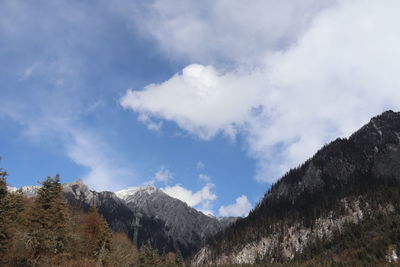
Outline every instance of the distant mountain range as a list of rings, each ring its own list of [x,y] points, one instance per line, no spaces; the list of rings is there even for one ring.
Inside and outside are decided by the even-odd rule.
[[[238,218],[232,217],[227,217],[219,218],[206,215],[189,206],[185,203],[168,195],[162,191],[152,186],[139,187],[129,188],[115,193],[107,191],[101,192],[92,191],[80,180],[63,184],[63,190],[64,196],[70,206],[82,209],[87,212],[91,206],[96,206],[99,212],[106,220],[112,230],[126,233],[139,247],[148,242],[161,253],[168,252],[179,252],[186,258],[199,249],[205,242],[207,238],[219,232],[225,227],[234,222]],[[28,197],[34,197],[39,186],[25,186],[18,189],[13,187],[9,187],[10,192],[18,190]]]

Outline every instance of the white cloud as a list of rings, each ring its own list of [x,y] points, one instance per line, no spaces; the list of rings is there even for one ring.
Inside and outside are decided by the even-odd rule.
[[[157,0],[148,3],[145,9],[138,10],[134,18],[144,32],[159,42],[161,48],[175,58],[180,58],[187,61],[211,64],[221,62],[228,62],[249,63],[249,59],[256,62],[260,57],[260,51],[274,50],[286,45],[295,39],[308,25],[313,15],[326,6],[336,2],[332,0],[323,1],[313,0],[292,1],[288,0],[275,1],[271,0],[236,1],[226,0],[213,1],[179,0]]]
[[[3,85],[0,91],[0,97],[3,101],[0,110],[0,116],[12,120],[21,126],[21,131],[24,137],[41,147],[55,152],[58,156],[63,155],[85,169],[84,177],[67,177],[71,179],[83,178],[94,190],[113,190],[123,185],[123,181],[128,178],[132,182],[133,176],[132,171],[113,150],[110,143],[101,135],[102,129],[92,122],[92,113],[97,113],[102,99],[106,98],[92,82],[92,69],[98,62],[91,57],[84,48],[89,46],[103,57],[112,53],[98,51],[95,44],[103,39],[99,33],[109,28],[111,15],[97,17],[87,11],[93,10],[93,5],[75,1],[67,3],[56,3],[48,2],[40,4],[17,0],[6,0],[0,2],[0,37],[2,44],[0,51],[0,58],[7,70],[0,79]],[[104,6],[96,6],[101,10],[109,10]],[[94,98],[98,101],[90,107]],[[28,53],[19,53],[24,50]]]
[[[63,153],[71,160],[77,164],[87,168],[87,172],[81,177],[67,177],[75,179],[83,179],[85,183],[89,185],[91,189],[98,190],[114,190],[123,186],[124,180],[132,180],[135,176],[132,170],[122,165],[117,157],[100,137],[89,130],[72,126],[73,121],[69,118],[54,116],[43,116],[38,118],[27,117],[25,113],[15,110],[9,113],[4,112],[2,114],[14,120],[22,126],[24,136],[38,144],[51,144],[61,148]]]
[[[182,7],[186,12],[174,10],[161,1],[155,1],[153,14],[164,14],[159,21],[151,17],[147,24],[156,31],[151,33],[164,49],[187,59],[205,63],[186,66],[183,71],[161,84],[152,84],[139,91],[128,91],[121,101],[122,106],[152,117],[175,121],[183,130],[208,140],[220,132],[233,138],[238,131],[243,131],[247,139],[249,155],[257,159],[258,167],[256,178],[260,181],[273,182],[289,168],[295,166],[311,156],[323,144],[337,137],[346,136],[368,121],[369,118],[389,108],[400,109],[400,77],[398,73],[400,66],[400,37],[398,33],[400,2],[394,0],[376,1],[340,1],[324,9],[314,1],[298,1],[292,6],[284,0],[279,8],[270,1],[254,1],[248,9],[245,2],[232,2],[218,1],[226,9],[227,19],[215,19],[214,14],[221,14],[218,4],[209,4],[207,11],[212,15],[205,17],[193,2]],[[269,16],[270,10],[277,13],[279,17]],[[270,25],[276,25],[271,29],[277,32],[271,35]],[[226,61],[234,61],[231,65],[225,66]],[[260,44],[255,49],[250,43]],[[195,38],[186,38],[189,34]],[[208,65],[215,62],[215,67]]]
[[[113,160],[108,147],[96,136],[86,131],[71,129],[70,133],[72,138],[69,142],[66,143],[66,153],[68,157],[76,163],[87,168],[88,168],[88,173],[82,178],[85,183],[89,185],[91,189],[98,190],[106,190],[111,191],[119,188],[123,186],[123,180],[132,179],[134,176],[132,170],[122,167],[121,164]]]
[[[147,115],[143,113],[141,113],[138,118],[138,120],[145,124],[148,129],[151,130],[158,132],[160,131],[162,127],[162,121],[156,122]]]
[[[217,199],[217,195],[213,191],[214,185],[208,182],[203,188],[196,192],[194,192],[181,186],[179,183],[173,186],[170,186],[160,189],[172,197],[176,198],[201,211],[206,214],[212,214],[212,203]]]
[[[173,175],[171,171],[164,166],[161,166],[160,170],[159,170],[155,173],[154,177],[156,181],[161,182],[168,183],[173,177]]]
[[[128,90],[126,94],[121,100],[121,105],[126,108],[155,117],[174,121],[183,129],[204,139],[208,139],[220,132],[230,137],[234,137],[236,133],[236,128],[244,123],[247,119],[253,108],[261,104],[259,96],[261,92],[259,87],[248,87],[248,85],[258,78],[256,73],[251,75],[236,73],[226,73],[218,72],[213,66],[205,66],[194,64],[183,69],[181,73],[174,76],[169,80],[161,84],[151,84],[141,91]]]
[[[219,210],[219,215],[222,216],[247,216],[252,207],[251,203],[249,201],[245,195],[243,195],[237,198],[235,203],[227,206],[221,206]]]
[[[400,3],[396,1],[341,1],[339,6],[327,10],[314,19],[312,26],[289,50],[276,54],[269,59],[266,73],[271,81],[266,90],[265,117],[256,117],[251,123],[249,134],[250,151],[259,161],[259,179],[272,182],[289,167],[293,167],[312,155],[322,144],[337,137],[346,136],[368,121],[369,118],[389,108],[398,109],[400,101],[400,77],[396,74],[400,66],[400,37],[395,34],[400,18],[396,15],[400,10]],[[272,147],[281,146],[280,151]]]
[[[203,174],[199,174],[199,176],[198,176],[200,180],[207,182],[211,181],[211,177],[209,175]]]

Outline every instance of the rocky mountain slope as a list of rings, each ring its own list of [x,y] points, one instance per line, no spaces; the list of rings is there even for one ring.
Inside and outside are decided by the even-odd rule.
[[[316,253],[315,244],[324,244],[326,250],[330,248],[345,247],[342,243],[327,244],[333,240],[342,240],[338,237],[346,238],[352,225],[357,225],[362,229],[371,229],[357,233],[369,234],[375,229],[384,229],[387,236],[398,236],[375,246],[381,247],[379,259],[390,259],[400,249],[399,242],[398,226],[384,227],[378,223],[390,221],[388,225],[396,225],[400,220],[391,221],[387,218],[395,218],[400,212],[400,113],[388,111],[370,120],[371,121],[347,139],[338,139],[322,148],[309,160],[299,167],[290,171],[274,184],[257,206],[247,217],[239,220],[211,239],[195,256],[191,262],[195,265],[211,264],[252,263],[260,262],[267,263],[292,261],[303,255]],[[353,244],[353,250],[367,254],[371,251],[362,247],[361,242]],[[378,225],[374,228],[365,227],[371,220]],[[376,234],[372,243],[379,239],[380,234]],[[374,218],[385,218],[381,220]]]
[[[156,218],[165,223],[165,231],[172,247],[179,250],[183,255],[188,255],[193,251],[195,251],[203,245],[207,237],[216,234],[230,222],[225,219],[218,220],[217,218],[206,215],[190,207],[185,203],[177,199],[171,197],[162,191],[152,186],[147,187],[138,187],[122,190],[116,193],[118,197],[125,200],[128,206],[132,210],[137,211],[143,215],[152,218]],[[138,238],[140,239],[141,235],[139,230]],[[149,236],[150,240],[153,237]]]
[[[219,218],[208,216],[190,207],[185,203],[177,199],[171,197],[155,187],[139,187],[122,190],[116,193],[107,191],[97,192],[92,190],[80,180],[74,182],[63,184],[63,194],[70,206],[87,211],[92,206],[96,206],[99,212],[106,220],[112,230],[125,233],[140,247],[148,242],[161,253],[168,252],[180,252],[183,257],[187,257],[204,245],[206,238],[217,233],[237,219],[233,217],[225,218]],[[18,191],[28,197],[35,197],[36,191],[40,186],[24,186],[19,189],[11,187],[8,188],[9,191]]]

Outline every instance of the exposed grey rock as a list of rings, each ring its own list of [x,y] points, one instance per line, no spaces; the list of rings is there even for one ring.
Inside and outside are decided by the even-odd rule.
[[[116,193],[107,191],[99,192],[91,190],[86,186],[81,179],[70,183],[65,183],[62,185],[63,195],[70,206],[87,211],[92,206],[96,206],[99,212],[106,220],[112,230],[126,233],[139,247],[148,242],[161,253],[168,252],[176,252],[180,251],[184,257],[187,257],[200,248],[208,237],[220,231],[225,227],[236,220],[236,217],[220,218],[206,215],[190,207],[185,203],[166,194],[162,191],[154,187],[135,187],[120,191]],[[40,186],[26,186],[19,189],[13,188],[9,188],[9,190],[18,191],[30,198],[34,198]]]
[[[373,191],[375,185],[387,186],[400,183],[400,113],[388,111],[373,119],[347,139],[337,139],[317,152],[312,158],[299,167],[291,171],[284,176],[273,186],[247,218],[242,219],[231,226],[237,229],[234,233],[245,237],[252,235],[247,241],[235,240],[230,231],[224,233],[230,233],[231,241],[229,248],[224,247],[218,252],[213,251],[213,247],[207,244],[195,256],[192,262],[195,265],[243,263],[254,263],[258,258],[270,263],[278,259],[291,259],[309,243],[314,241],[318,238],[329,238],[333,231],[338,230],[347,222],[357,223],[364,218],[381,213],[386,214],[396,210],[389,200],[378,207],[372,208],[369,204],[368,195],[361,195],[357,192],[368,192]],[[254,235],[254,225],[263,225],[270,230]],[[305,220],[301,215],[307,212],[307,218],[313,218],[312,222]],[[219,235],[217,240],[226,240],[229,236]],[[328,208],[332,211],[327,212]]]
[[[107,191],[99,192],[89,190],[88,186],[83,183],[81,179],[77,181],[63,184],[63,190],[64,196],[70,205],[88,211],[91,206],[96,206],[99,212],[106,220],[112,230],[127,233],[130,237],[132,234],[132,230],[131,225],[134,215],[132,211],[127,207],[124,201],[120,199],[112,192]]]
[[[32,198],[36,196],[37,194],[37,190],[41,187],[39,186],[24,186],[14,191],[20,193],[29,198]]]
[[[139,209],[148,217],[156,218],[164,222],[167,236],[172,240],[172,244],[175,250],[180,250],[183,255],[187,256],[198,249],[206,241],[207,237],[213,235],[222,230],[224,226],[235,220],[235,218],[223,219],[220,221],[215,217],[206,215],[189,206],[185,203],[168,195],[162,191],[152,186],[145,187],[137,187],[125,189],[116,193],[120,198],[124,199],[129,207],[133,210]]]

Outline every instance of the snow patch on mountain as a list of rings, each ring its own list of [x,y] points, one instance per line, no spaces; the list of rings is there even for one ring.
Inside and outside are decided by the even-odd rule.
[[[120,198],[124,200],[126,200],[130,197],[138,193],[142,194],[145,193],[149,195],[150,195],[158,190],[153,186],[144,186],[142,187],[131,187],[115,192],[116,195]]]

